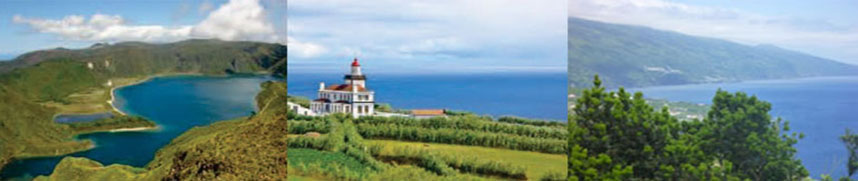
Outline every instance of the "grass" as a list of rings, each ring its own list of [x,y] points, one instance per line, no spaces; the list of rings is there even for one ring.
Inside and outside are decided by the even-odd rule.
[[[42,176],[35,178],[34,181],[53,181],[76,180],[86,179],[89,180],[155,180],[152,175],[145,170],[145,169],[116,164],[105,166],[95,161],[84,158],[70,157],[65,157],[55,168],[55,173],[48,177]]]
[[[92,87],[91,82],[97,81],[94,75],[88,72],[82,63],[65,60],[58,60],[43,63],[26,69],[19,69],[0,76],[0,167],[14,158],[19,158],[61,155],[85,150],[92,147],[91,142],[73,140],[74,131],[65,125],[53,123],[52,116],[58,111],[54,108],[43,106],[35,102],[46,101],[65,102],[61,100],[74,92],[83,90],[87,87]]]
[[[290,167],[294,167],[297,165],[306,165],[317,164],[321,167],[320,169],[327,171],[334,171],[333,165],[335,164],[352,171],[356,171],[361,174],[365,175],[369,172],[368,167],[364,165],[354,158],[348,156],[341,152],[334,152],[322,151],[311,149],[293,148],[288,150],[288,158]]]
[[[131,116],[124,116],[120,115],[120,116],[93,121],[87,122],[70,123],[69,126],[74,130],[75,134],[84,134],[104,131],[125,128],[139,128],[143,127],[148,128],[155,128],[156,124],[153,122],[145,119],[141,117]]]
[[[470,146],[441,144],[387,140],[366,140],[367,145],[382,145],[386,148],[381,151],[381,155],[393,153],[393,148],[400,146],[415,147],[421,148],[443,154],[454,154],[464,156],[471,156],[483,159],[492,160],[500,162],[509,163],[526,167],[526,172],[527,178],[534,179],[541,178],[551,172],[560,172],[562,173],[566,171],[566,155],[560,154],[549,154],[505,149]]]
[[[106,102],[111,97],[105,92],[108,92],[108,89],[100,88],[95,88],[78,93],[74,93],[66,97],[67,103],[61,103],[52,101],[43,103],[40,103],[45,106],[56,108],[59,114],[86,114],[111,111],[112,109],[111,105]]]

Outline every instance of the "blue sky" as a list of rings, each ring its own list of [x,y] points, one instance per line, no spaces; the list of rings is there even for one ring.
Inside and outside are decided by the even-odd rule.
[[[570,0],[568,6],[569,16],[614,23],[640,25],[694,35],[719,38],[750,45],[769,44],[847,63],[858,65],[858,14],[858,2],[851,0],[755,0],[751,1],[743,0],[616,0],[609,1],[595,0]]]
[[[462,73],[485,72],[566,72],[566,0],[537,0],[531,1],[509,0],[471,0],[467,1],[453,0],[419,1],[371,0],[358,1],[338,0],[290,0],[288,10],[289,72],[345,72],[353,57],[358,57],[366,72],[379,73]]]
[[[86,0],[70,1],[33,1],[11,0],[0,2],[0,60],[7,60],[30,51],[60,47],[71,48],[87,47],[98,42],[141,41],[157,43],[178,41],[190,38],[215,38],[227,40],[246,40],[285,43],[286,0],[184,0],[168,1],[164,0],[148,1]]]

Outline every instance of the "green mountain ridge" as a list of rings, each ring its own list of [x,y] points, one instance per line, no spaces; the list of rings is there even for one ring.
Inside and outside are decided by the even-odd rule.
[[[171,43],[156,44],[141,42],[122,42],[114,44],[96,43],[88,48],[76,49],[59,48],[29,52],[21,55],[7,63],[0,63],[0,73],[8,72],[14,69],[32,66],[43,61],[60,58],[71,59],[84,62],[92,62],[96,66],[112,67],[111,71],[126,76],[176,72],[214,74],[221,74],[239,72],[260,72],[265,71],[280,75],[285,75],[286,71],[285,61],[286,57],[286,46],[278,44],[241,41],[225,41],[210,39],[193,39]]]
[[[719,39],[693,36],[639,26],[612,24],[571,17],[568,20],[568,64],[570,84],[575,87],[588,86],[593,74],[599,74],[607,87],[639,87],[665,85],[730,82],[753,80],[797,78],[805,77],[858,75],[858,66],[839,62],[803,53],[784,49],[771,45],[750,46]]]

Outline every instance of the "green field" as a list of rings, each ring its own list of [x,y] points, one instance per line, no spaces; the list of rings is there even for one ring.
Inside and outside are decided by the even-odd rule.
[[[328,172],[350,172],[355,174],[366,175],[373,171],[367,170],[365,165],[364,165],[357,160],[342,153],[338,152],[330,152],[311,149],[296,148],[294,149],[289,149],[288,152],[289,167],[294,168],[297,172],[292,172],[292,175],[310,175]]]
[[[428,150],[443,154],[457,155],[495,161],[517,165],[525,166],[527,178],[541,178],[551,172],[562,173],[566,171],[566,154],[551,154],[504,149],[473,146],[453,145],[443,144],[386,140],[367,140],[368,145],[380,145],[385,147],[381,154],[390,154],[393,148],[404,146]]]
[[[302,179],[327,178],[342,180],[398,180],[416,178],[424,178],[431,180],[564,180],[566,171],[566,155],[554,148],[565,149],[566,128],[561,125],[520,118],[506,118],[495,120],[491,118],[466,114],[430,119],[368,117],[354,119],[344,114],[337,114],[319,117],[311,117],[297,116],[290,112],[289,129],[289,150],[299,150],[299,155],[309,149],[328,154],[320,159],[301,160],[301,165],[312,164],[316,167],[331,163],[328,158],[337,155],[336,159],[345,160],[342,156],[347,156],[361,163],[364,168],[355,173],[353,166],[344,167],[339,163],[333,163],[333,167],[349,168],[348,171],[329,171],[332,169],[315,169],[297,172]],[[306,170],[306,168],[294,168],[298,163],[290,163],[290,174],[295,175],[297,170]],[[312,132],[318,132],[320,136],[312,137],[304,134]],[[296,160],[295,155],[290,153],[290,160]]]

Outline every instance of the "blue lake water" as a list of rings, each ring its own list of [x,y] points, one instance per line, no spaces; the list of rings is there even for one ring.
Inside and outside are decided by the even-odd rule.
[[[390,103],[394,108],[409,109],[445,109],[470,111],[482,115],[502,116],[509,115],[531,118],[546,119],[565,122],[567,112],[566,108],[567,80],[566,73],[483,73],[475,74],[410,75],[398,74],[367,74],[367,87],[375,92],[377,103]],[[302,96],[315,99],[320,82],[325,81],[326,85],[343,83],[343,74],[289,73],[288,78],[288,91],[290,95]]]
[[[711,104],[711,100],[718,88],[731,92],[742,91],[771,103],[773,108],[770,114],[774,117],[780,117],[789,121],[791,130],[805,134],[805,138],[800,140],[796,146],[798,150],[798,156],[813,178],[819,178],[821,174],[829,174],[836,178],[847,175],[845,164],[848,156],[845,146],[839,141],[839,136],[844,134],[846,128],[858,131],[858,116],[856,106],[858,106],[858,77],[825,77],[788,80],[757,81],[737,83],[688,85],[655,87],[632,89],[634,91],[642,91],[647,98],[663,98],[669,100]]]
[[[144,166],[153,159],[156,151],[187,130],[195,126],[203,126],[217,121],[233,119],[249,115],[256,110],[254,98],[261,89],[260,83],[275,79],[268,76],[242,76],[220,77],[186,76],[172,76],[155,78],[137,85],[124,87],[116,90],[116,106],[125,113],[132,115],[139,115],[155,122],[161,127],[159,131],[137,132],[100,133],[81,135],[78,139],[91,139],[96,143],[96,148],[83,152],[72,154],[66,156],[86,157],[100,162],[105,165],[117,163],[140,167]],[[62,157],[48,157],[13,161],[0,172],[0,178],[28,177],[50,174]]]

